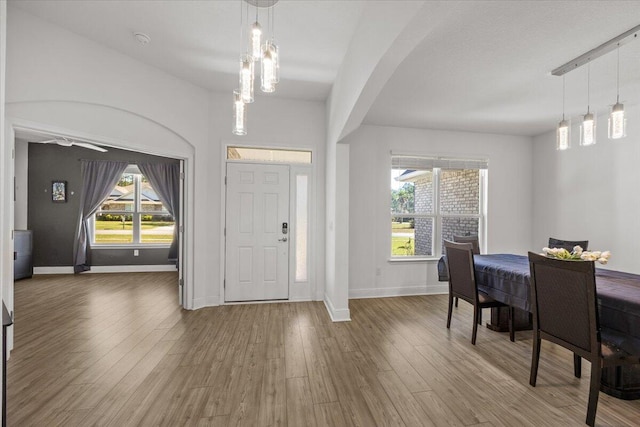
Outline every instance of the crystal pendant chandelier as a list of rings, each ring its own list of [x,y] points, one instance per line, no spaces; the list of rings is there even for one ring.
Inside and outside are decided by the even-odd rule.
[[[570,135],[571,127],[570,120],[565,120],[565,79],[563,75],[563,99],[562,116],[562,120],[558,124],[556,134],[557,150],[565,150],[570,148]]]
[[[590,64],[588,64],[587,69],[587,113],[583,116],[583,120],[581,124],[580,131],[580,145],[585,146],[594,145],[596,142],[596,115],[592,112],[590,112]]]
[[[279,47],[275,44],[274,27],[274,15],[271,9],[279,0],[241,0],[240,39],[241,49],[239,79],[239,87],[234,93],[233,116],[233,134],[238,135],[246,135],[247,131],[246,127],[247,109],[246,104],[254,102],[254,86],[256,62],[260,60],[260,87],[263,93],[273,93],[279,80]],[[255,6],[255,20],[247,30],[247,43],[244,42],[243,7],[246,3],[247,22],[249,21],[249,5]],[[263,35],[263,28],[259,21],[259,8],[266,8],[268,12],[268,34]],[[242,46],[247,46],[246,51],[242,53]],[[262,41],[264,36],[264,44]]]
[[[608,125],[608,137],[611,139],[620,139],[626,137],[626,120],[624,110],[624,105],[619,102],[619,75],[620,70],[619,63],[619,43],[617,49],[617,81],[616,90],[617,94],[616,103],[612,107],[609,118]]]

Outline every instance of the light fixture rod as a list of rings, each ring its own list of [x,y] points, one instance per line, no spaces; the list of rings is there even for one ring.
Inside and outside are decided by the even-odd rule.
[[[586,64],[611,51],[616,48],[637,38],[640,31],[640,25],[638,25],[633,28],[621,34],[593,49],[577,57],[563,65],[552,70],[551,74],[555,76],[561,76]]]

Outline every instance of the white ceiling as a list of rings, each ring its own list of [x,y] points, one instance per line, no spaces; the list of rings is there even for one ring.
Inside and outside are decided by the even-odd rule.
[[[433,9],[435,25],[422,42],[401,64],[380,93],[364,120],[366,124],[529,135],[536,135],[553,129],[562,114],[562,78],[550,76],[551,70],[640,23],[640,1],[485,1],[445,2],[427,1],[424,7]],[[240,48],[240,0],[218,1],[124,1],[64,0],[48,1],[12,0],[12,5],[202,87],[217,91],[230,92],[237,86],[237,64]],[[282,56],[281,79],[276,96],[312,100],[326,100],[367,1],[281,0],[274,6],[276,38]],[[603,111],[615,102],[616,54],[611,52],[591,64],[591,110]],[[633,41],[620,49],[621,101],[630,106],[640,104],[640,41]],[[575,119],[587,110],[587,66],[566,74],[566,114]],[[151,43],[143,47],[132,36],[137,30],[151,36]],[[267,18],[264,13],[260,19],[264,26]]]

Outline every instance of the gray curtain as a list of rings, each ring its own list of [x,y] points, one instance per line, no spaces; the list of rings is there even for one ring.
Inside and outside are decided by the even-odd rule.
[[[74,246],[74,273],[78,273],[90,270],[90,246],[88,240],[88,220],[98,209],[102,203],[109,195],[122,175],[128,165],[128,162],[108,161],[81,160],[82,191],[80,199],[80,206]]]
[[[137,163],[138,167],[142,173],[148,180],[168,212],[174,217],[175,223],[173,238],[169,251],[168,260],[178,262],[178,248],[180,200],[180,165],[173,163]]]

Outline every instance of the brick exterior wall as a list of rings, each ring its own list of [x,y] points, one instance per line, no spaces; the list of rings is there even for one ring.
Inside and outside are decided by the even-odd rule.
[[[477,214],[479,210],[479,170],[442,170],[440,177],[440,201],[441,211],[444,215],[449,214]],[[478,218],[451,218],[445,216],[442,220],[442,235],[444,239],[451,240],[453,235],[478,235]],[[415,255],[432,255],[433,237],[433,220],[425,218],[415,218]],[[431,174],[427,174],[415,181],[415,213],[433,212],[433,180]]]

